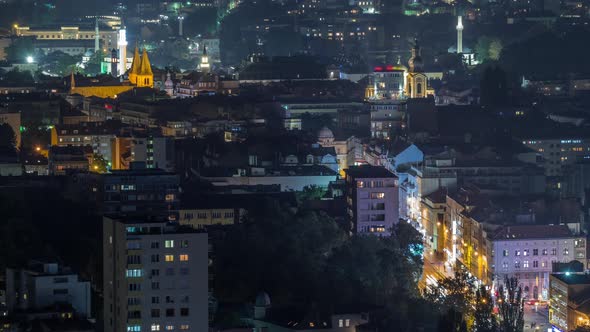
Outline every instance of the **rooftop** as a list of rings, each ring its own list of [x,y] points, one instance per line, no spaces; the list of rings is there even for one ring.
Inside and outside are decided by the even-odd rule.
[[[585,284],[589,284],[590,286],[590,274],[583,274],[573,273],[571,274],[552,274],[553,277],[569,285]]]
[[[360,166],[355,166],[351,167],[346,170],[346,174],[354,178],[397,178],[395,175],[383,167],[379,166],[365,165]]]
[[[515,226],[507,226],[500,229],[497,233],[493,235],[493,240],[501,240],[534,239],[557,238],[568,238],[574,236],[569,228],[565,225],[517,225]]]

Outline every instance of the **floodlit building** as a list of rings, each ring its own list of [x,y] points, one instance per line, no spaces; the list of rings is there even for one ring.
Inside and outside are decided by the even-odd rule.
[[[399,222],[399,198],[398,178],[392,173],[383,167],[367,165],[350,167],[346,171],[346,193],[347,211],[352,227],[353,232],[359,233],[383,235],[390,234],[391,228]]]
[[[549,300],[550,275],[552,271],[552,263],[557,262],[568,263],[576,259],[586,266],[586,238],[582,235],[576,235],[565,225],[516,225],[504,227],[492,235],[493,247],[493,257],[494,275],[496,282],[501,283],[505,276],[517,276],[523,287],[525,297],[536,299]]]

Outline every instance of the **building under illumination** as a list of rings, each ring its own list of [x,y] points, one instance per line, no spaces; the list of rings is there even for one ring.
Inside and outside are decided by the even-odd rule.
[[[354,233],[385,235],[389,235],[393,226],[399,222],[399,203],[398,198],[399,194],[398,179],[394,174],[384,168],[379,166],[364,165],[351,167],[346,170],[346,193],[347,213]]]
[[[562,274],[552,274],[550,277],[550,298],[549,321],[554,331],[570,331],[574,330],[578,327],[590,325],[590,275],[579,273],[566,273]]]
[[[505,276],[518,276],[524,292],[524,296],[533,299],[549,300],[549,285],[553,262],[569,263],[575,259],[586,266],[586,236],[574,234],[566,225],[516,225],[514,226],[507,226],[496,232],[493,236],[493,251],[494,277],[496,282],[502,283]]]
[[[190,331],[208,331],[208,234],[186,226],[181,226],[156,217],[112,217],[104,217],[103,232],[104,331],[113,332]]]

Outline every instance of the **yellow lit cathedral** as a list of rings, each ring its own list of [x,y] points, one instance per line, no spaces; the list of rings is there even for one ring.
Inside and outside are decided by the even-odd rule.
[[[105,81],[98,78],[90,79],[85,82],[76,82],[73,72],[70,79],[70,94],[78,94],[87,97],[93,96],[103,98],[116,98],[117,95],[136,88],[153,88],[154,84],[154,76],[146,49],[144,49],[141,57],[136,46],[131,67],[128,73],[128,80],[122,81],[115,78]]]

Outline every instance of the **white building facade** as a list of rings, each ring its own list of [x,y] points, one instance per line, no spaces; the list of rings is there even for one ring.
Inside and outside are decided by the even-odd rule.
[[[518,226],[508,226],[503,228],[493,236],[493,249],[492,254],[493,258],[494,284],[497,285],[501,284],[506,276],[510,277],[516,276],[521,284],[526,297],[533,299],[548,300],[549,278],[552,271],[552,262],[558,262],[567,263],[575,260],[579,261],[586,266],[586,238],[582,235],[574,235],[566,225],[520,225]]]

